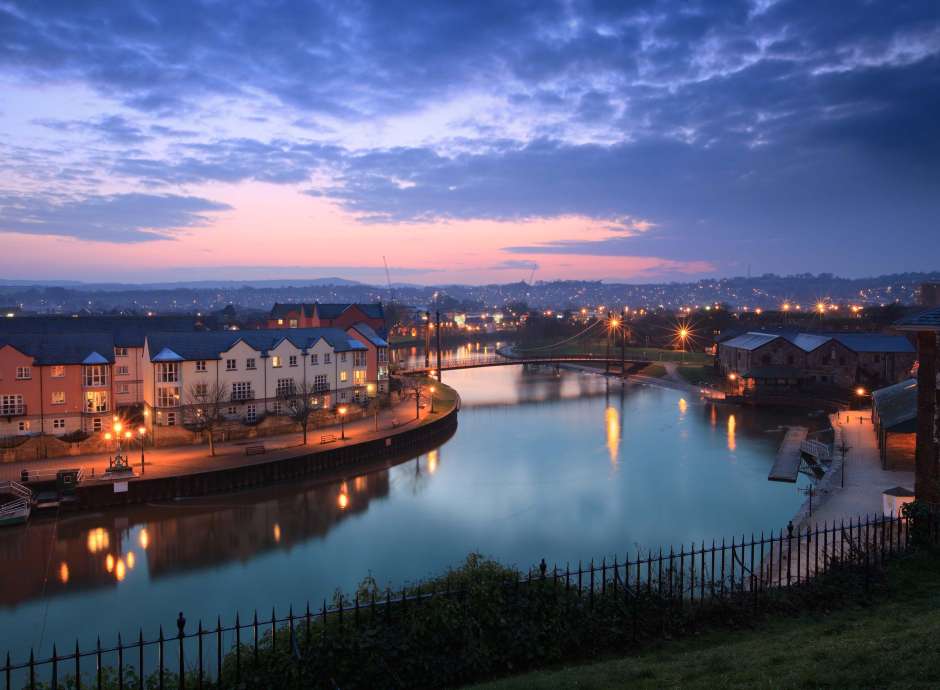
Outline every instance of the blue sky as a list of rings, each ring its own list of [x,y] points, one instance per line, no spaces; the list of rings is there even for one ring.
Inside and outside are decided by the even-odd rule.
[[[940,259],[940,2],[916,2],[577,2],[146,2],[0,2],[0,271],[6,278],[153,279],[258,276],[381,278],[384,255],[403,281],[477,282],[560,277],[642,281],[757,272],[831,271],[848,276],[939,268]]]

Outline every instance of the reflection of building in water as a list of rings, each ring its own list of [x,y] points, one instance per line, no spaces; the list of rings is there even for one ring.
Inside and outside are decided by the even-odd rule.
[[[169,505],[166,509],[168,517],[147,520],[151,547],[147,550],[148,567],[152,577],[208,566],[235,560],[246,561],[261,552],[276,548],[287,548],[311,538],[325,536],[337,522],[350,515],[366,511],[371,500],[387,496],[389,492],[389,472],[384,470],[345,481],[320,485],[298,492],[296,488],[279,490],[274,498],[259,502],[239,501],[240,497],[229,497],[181,510]]]
[[[20,564],[20,567],[7,567],[4,573],[3,586],[0,590],[0,605],[10,606],[45,595],[49,596],[84,588],[116,585],[117,570],[122,570],[126,575],[127,564],[122,555],[124,546],[121,532],[112,525],[104,528],[100,516],[90,520],[84,519],[60,521],[57,527],[54,521],[33,520],[27,528],[5,530],[0,537],[0,560],[6,564]],[[35,574],[46,572],[48,566],[48,580]],[[109,556],[111,567],[108,572]]]

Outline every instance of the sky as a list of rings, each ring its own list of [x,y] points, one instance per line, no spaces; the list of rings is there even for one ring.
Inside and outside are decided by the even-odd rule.
[[[564,1],[382,2],[107,0],[0,1],[0,279],[128,281],[342,277],[381,284],[387,259],[392,281],[431,284],[563,279],[652,282],[763,273],[831,272],[848,277],[940,269],[940,1]]]

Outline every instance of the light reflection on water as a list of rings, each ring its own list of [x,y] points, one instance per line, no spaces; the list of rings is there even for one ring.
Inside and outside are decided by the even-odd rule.
[[[801,500],[794,487],[765,480],[781,434],[769,432],[788,420],[774,414],[714,406],[667,389],[620,384],[592,374],[552,370],[526,371],[518,366],[444,373],[445,379],[460,391],[463,403],[457,434],[441,448],[392,468],[332,483],[284,485],[242,494],[76,515],[0,531],[0,556],[7,565],[0,582],[0,648],[18,651],[76,638],[93,645],[95,633],[135,635],[140,624],[148,635],[161,623],[169,627],[180,609],[192,621],[230,614],[319,601],[339,586],[349,590],[367,573],[392,586],[437,573],[475,550],[524,567],[544,557],[550,562],[594,558],[644,548],[776,528],[786,523]]]

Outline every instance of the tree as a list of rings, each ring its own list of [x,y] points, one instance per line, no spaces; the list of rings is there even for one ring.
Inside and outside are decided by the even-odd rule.
[[[416,420],[420,415],[420,405],[425,381],[422,377],[410,376],[399,377],[402,393],[407,397],[414,396],[416,407]]]
[[[309,420],[311,416],[318,407],[316,400],[318,399],[319,393],[312,384],[304,382],[298,384],[292,383],[289,389],[279,391],[278,398],[286,403],[289,416],[300,425],[303,433],[303,445],[307,444]]]
[[[187,390],[186,402],[190,415],[190,424],[196,431],[205,433],[208,441],[210,456],[215,456],[214,439],[215,431],[224,421],[224,409],[228,402],[228,394],[225,388],[216,383],[193,383]]]

